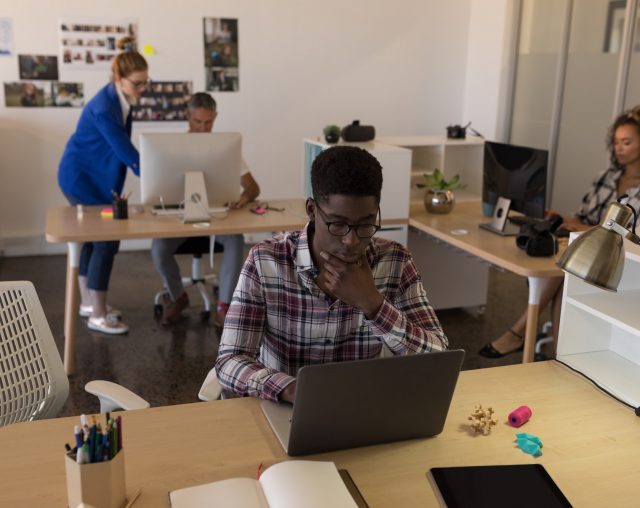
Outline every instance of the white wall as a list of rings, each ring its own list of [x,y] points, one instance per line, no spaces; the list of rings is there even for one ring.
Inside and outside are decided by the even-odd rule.
[[[513,0],[471,0],[467,47],[463,116],[457,120],[464,123],[471,121],[473,127],[489,140],[505,140],[506,132],[504,132],[505,120],[509,106],[512,68],[511,63],[516,42],[514,35],[516,26],[513,22],[514,4]]]
[[[202,16],[239,18],[240,93],[216,93],[219,108],[217,129],[242,131],[246,158],[268,199],[301,195],[302,137],[319,134],[325,124],[345,125],[355,118],[375,126],[379,134],[422,134],[442,132],[447,123],[462,121],[466,70],[470,1],[402,0],[372,4],[364,0],[282,0],[274,3],[255,0],[154,0],[95,2],[80,0],[51,0],[46,7],[40,0],[3,1],[0,13],[13,19],[15,52],[27,54],[58,54],[57,20],[70,16],[139,18],[140,43],[154,44],[158,54],[149,58],[150,74],[155,80],[193,80],[196,91],[204,87]],[[73,131],[81,110],[4,108],[3,92],[0,88],[0,238],[7,252],[41,252],[46,248],[43,238],[46,208],[66,204],[55,182],[57,165],[66,141]],[[106,72],[61,69],[60,81],[83,81],[89,98],[109,79]],[[0,59],[2,81],[18,80],[17,57]],[[130,174],[126,188],[138,190],[138,180]],[[156,129],[158,125],[138,124],[133,135],[150,127]]]

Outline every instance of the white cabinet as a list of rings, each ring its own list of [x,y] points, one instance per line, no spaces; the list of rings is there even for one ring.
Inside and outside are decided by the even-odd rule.
[[[474,257],[432,237],[423,233],[410,229],[408,236],[408,246],[413,255],[416,266],[422,277],[430,302],[435,309],[483,307],[486,305],[488,285],[488,265]],[[456,200],[481,199],[484,149],[484,142],[481,138],[469,137],[464,140],[449,139],[444,136],[381,136],[375,141],[409,149],[412,155],[410,199],[412,203],[422,203],[425,189],[417,187],[417,183],[423,183],[425,173],[432,173],[437,167],[448,180],[458,174],[466,187],[455,191]]]
[[[343,145],[358,146],[368,151],[375,156],[382,166],[383,180],[380,208],[382,218],[387,222],[377,235],[397,241],[407,246],[407,225],[409,214],[409,195],[411,172],[411,151],[404,148],[381,143],[376,140],[362,143],[339,143]],[[311,197],[311,180],[310,176],[312,162],[320,152],[331,146],[322,140],[316,139],[305,139],[303,143],[304,157],[304,197]]]
[[[465,140],[449,139],[444,136],[382,136],[375,140],[379,142],[410,149],[412,153],[411,172],[411,202],[422,201],[424,191],[415,184],[424,182],[424,173],[430,174],[438,167],[447,180],[458,174],[466,187],[455,192],[457,199],[480,198],[482,191],[482,174],[484,151],[484,141],[480,138],[468,136]]]
[[[590,285],[572,275],[567,275],[565,279],[557,353],[557,358],[586,375],[615,395],[636,407],[640,406],[640,247],[625,241],[626,258],[622,278],[616,293],[605,291]]]

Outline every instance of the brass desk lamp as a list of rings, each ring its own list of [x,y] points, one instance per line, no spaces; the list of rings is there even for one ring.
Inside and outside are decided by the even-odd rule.
[[[621,279],[624,265],[624,258],[623,239],[627,238],[634,243],[640,245],[640,237],[635,234],[636,218],[636,212],[628,203],[628,197],[624,195],[615,203],[611,203],[607,209],[599,225],[583,233],[569,245],[557,265],[563,270],[574,275],[599,288],[615,292]],[[628,224],[633,215],[633,222],[632,232],[622,226]]]

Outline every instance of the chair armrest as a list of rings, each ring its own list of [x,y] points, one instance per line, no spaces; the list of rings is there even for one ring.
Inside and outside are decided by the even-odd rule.
[[[198,398],[203,401],[207,401],[216,400],[221,397],[222,388],[218,381],[216,372],[215,368],[210,370],[205,379],[198,394]]]
[[[102,380],[89,381],[85,386],[85,390],[90,393],[98,397],[100,401],[100,413],[110,412],[118,409],[129,410],[150,408],[150,404],[145,400],[133,392],[115,383]]]

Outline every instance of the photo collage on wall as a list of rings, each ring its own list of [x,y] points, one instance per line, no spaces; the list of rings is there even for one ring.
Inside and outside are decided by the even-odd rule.
[[[239,90],[239,67],[238,20],[231,18],[203,18],[204,44],[204,56],[206,91],[229,91],[233,92]]]
[[[131,40],[130,49],[137,50],[138,23],[136,19],[126,18],[61,18],[58,22],[60,52],[58,56],[27,54],[15,55],[13,47],[13,28],[11,18],[0,18],[0,56],[10,56],[18,60],[18,77],[4,82],[5,106],[13,108],[82,107],[85,103],[84,84],[80,82],[59,82],[60,75],[64,76],[65,69],[110,71],[112,59],[122,51],[122,43],[125,38]],[[238,19],[231,18],[203,17],[203,32],[205,75],[205,90],[215,92],[239,92],[239,48]],[[137,105],[132,108],[133,119],[137,121],[185,121],[187,104],[193,92],[193,81],[152,81]]]
[[[84,105],[83,83],[65,83],[57,81],[59,76],[57,56],[37,55],[18,55],[19,78],[24,81],[4,83],[5,103],[6,107],[80,107]]]
[[[191,81],[181,81],[177,82],[169,81],[154,81],[149,84],[147,89],[140,98],[138,104],[132,107],[132,118],[136,121],[186,121],[186,112],[187,104],[190,99],[193,89]]]
[[[120,40],[130,37],[134,39],[131,49],[136,50],[138,26],[136,21],[129,19],[124,19],[116,21],[68,20],[60,20],[60,43],[62,63],[65,67],[91,69],[109,69],[110,61],[122,50],[118,48]]]

